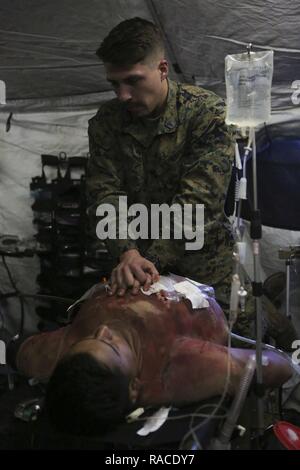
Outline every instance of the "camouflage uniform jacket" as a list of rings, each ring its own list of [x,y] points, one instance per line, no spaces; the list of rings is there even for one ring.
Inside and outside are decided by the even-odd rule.
[[[163,239],[152,240],[142,246],[143,240],[106,240],[109,251],[117,259],[122,252],[130,248],[137,248],[145,254],[154,255],[159,257],[162,270],[173,270],[178,273],[212,285],[217,284],[229,274],[231,263],[231,250],[227,231],[224,227],[224,201],[231,174],[231,165],[234,152],[232,135],[224,123],[224,101],[211,92],[195,86],[181,84],[170,80],[166,107],[162,115],[156,120],[132,117],[117,99],[104,103],[96,114],[89,122],[90,155],[87,184],[90,218],[94,232],[96,227],[96,207],[101,203],[111,203],[118,209],[119,196],[128,196],[128,206],[134,203],[144,203],[149,209],[151,204],[205,204],[205,237],[203,249],[196,251],[185,251],[185,240]]]

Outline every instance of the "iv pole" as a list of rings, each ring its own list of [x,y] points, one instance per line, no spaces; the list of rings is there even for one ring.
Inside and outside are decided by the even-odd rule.
[[[253,266],[253,270],[252,293],[255,299],[255,305],[256,317],[255,321],[256,337],[256,352],[255,356],[256,360],[256,378],[255,391],[257,398],[257,426],[258,436],[262,436],[264,429],[264,400],[265,391],[263,382],[262,365],[263,360],[262,353],[262,305],[261,298],[263,291],[261,279],[260,264],[260,240],[262,237],[262,231],[260,213],[258,208],[257,185],[256,150],[255,130],[252,126],[249,131],[249,137],[247,146],[245,148],[244,165],[246,165],[247,157],[252,150],[253,195],[253,209],[250,222],[250,236],[252,240]],[[244,310],[245,297],[247,293],[244,288],[244,277],[242,273],[242,266],[244,263],[245,249],[240,228],[240,220],[242,199],[246,199],[246,190],[244,181],[243,188],[239,187],[238,217],[237,215],[238,222],[236,230],[237,240],[234,255],[236,261],[232,283],[230,306],[230,316],[231,328],[236,320],[238,315],[238,303]]]
[[[250,222],[250,236],[252,240],[253,266],[253,270],[252,293],[255,299],[255,303],[256,319],[255,323],[256,335],[256,377],[255,392],[257,399],[257,428],[258,438],[262,436],[264,431],[264,404],[265,388],[263,382],[263,371],[262,342],[263,331],[262,324],[262,295],[263,291],[261,279],[260,256],[260,241],[262,237],[262,229],[260,212],[258,208],[257,181],[256,150],[255,131],[255,126],[249,128],[249,135],[248,144],[245,148],[244,165],[246,165],[246,159],[252,149],[253,199],[253,209]],[[237,246],[236,273],[233,278],[231,297],[231,313],[233,323],[236,319],[237,313],[238,298],[241,305],[245,300],[246,291],[241,287],[244,280],[240,278],[242,261],[243,257],[241,247],[243,245],[242,240],[239,223],[240,219],[242,199],[246,199],[246,181],[244,177],[240,180],[240,184],[239,192],[237,237],[238,241]],[[247,44],[247,51],[249,62],[251,59],[252,43]]]
[[[262,232],[260,212],[258,208],[257,189],[256,147],[255,136],[255,129],[251,127],[250,132],[252,135],[252,140],[253,144],[252,159],[253,189],[253,210],[250,225],[250,235],[252,240],[253,260],[253,273],[252,292],[255,299],[256,315],[256,386],[255,391],[257,398],[258,424],[258,436],[262,436],[264,429],[264,402],[265,388],[263,383],[262,362],[262,295],[263,291],[261,279],[260,258],[260,240],[262,237]]]

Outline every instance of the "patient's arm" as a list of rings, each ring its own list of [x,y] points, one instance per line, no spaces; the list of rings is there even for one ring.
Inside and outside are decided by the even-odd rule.
[[[169,363],[163,375],[163,388],[164,402],[170,402],[176,404],[182,404],[201,400],[222,394],[225,386],[227,372],[228,362],[230,362],[231,370],[228,392],[229,395],[234,395],[238,388],[248,359],[250,355],[255,354],[255,350],[249,350],[232,348],[228,356],[228,347],[196,339],[186,338],[178,341],[171,355]],[[263,376],[264,382],[267,387],[278,387],[290,378],[292,374],[292,368],[289,362],[278,354],[272,351],[264,351],[263,355],[269,359],[269,364],[263,367]]]
[[[263,365],[263,380],[265,385],[270,388],[274,388],[279,387],[284,383],[292,376],[293,372],[293,368],[291,362],[283,357],[280,353],[276,352],[277,351],[264,350],[262,354],[263,354],[263,359],[266,360],[266,365]],[[231,356],[235,361],[239,362],[243,370],[251,354],[255,354],[255,350],[245,349],[231,348]]]

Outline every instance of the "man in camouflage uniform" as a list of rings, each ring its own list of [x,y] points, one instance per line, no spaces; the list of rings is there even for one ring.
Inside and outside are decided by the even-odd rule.
[[[95,233],[96,226],[96,209],[99,204],[109,203],[118,208],[120,196],[128,196],[128,206],[135,203],[144,203],[150,211],[151,204],[204,204],[205,235],[203,249],[196,251],[185,251],[185,240],[165,239],[148,240],[106,239],[107,246],[117,265],[111,276],[112,292],[122,296],[128,288],[135,294],[141,285],[146,289],[163,272],[172,271],[214,287],[217,298],[223,307],[228,301],[232,259],[232,248],[229,234],[226,228],[223,207],[231,173],[231,167],[234,151],[232,135],[224,123],[224,101],[211,92],[194,86],[180,84],[168,79],[168,64],[164,57],[164,49],[159,30],[151,23],[138,17],[123,22],[116,26],[104,40],[96,53],[104,62],[108,80],[115,90],[117,98],[103,104],[96,115],[89,122],[90,159],[87,184],[91,225]]]

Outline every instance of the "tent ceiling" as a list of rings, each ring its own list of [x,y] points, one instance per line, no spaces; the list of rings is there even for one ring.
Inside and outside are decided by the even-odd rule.
[[[96,50],[102,39],[106,35],[113,25],[132,15],[141,16],[151,19],[145,2],[137,1],[111,0],[48,0],[5,0],[0,3],[0,47],[1,55],[0,78],[6,82],[8,100],[50,98],[86,94],[109,90],[108,85],[105,80],[103,66],[95,54]]]
[[[177,64],[182,73],[177,78],[191,83],[195,81],[199,84],[212,89],[224,96],[224,58],[226,54],[245,51],[245,43],[251,42],[255,45],[275,48],[275,64],[273,86],[273,107],[279,109],[293,108],[291,83],[300,79],[300,28],[300,4],[298,0],[283,2],[279,0],[252,0],[247,2],[239,0],[218,0],[211,2],[200,0],[53,0],[1,0],[0,5],[0,78],[6,82],[8,106],[16,106],[19,100],[43,101],[70,97],[88,101],[92,95],[98,98],[109,90],[105,77],[104,68],[95,55],[95,50],[111,28],[124,19],[139,15],[159,23],[165,35],[170,62]]]

